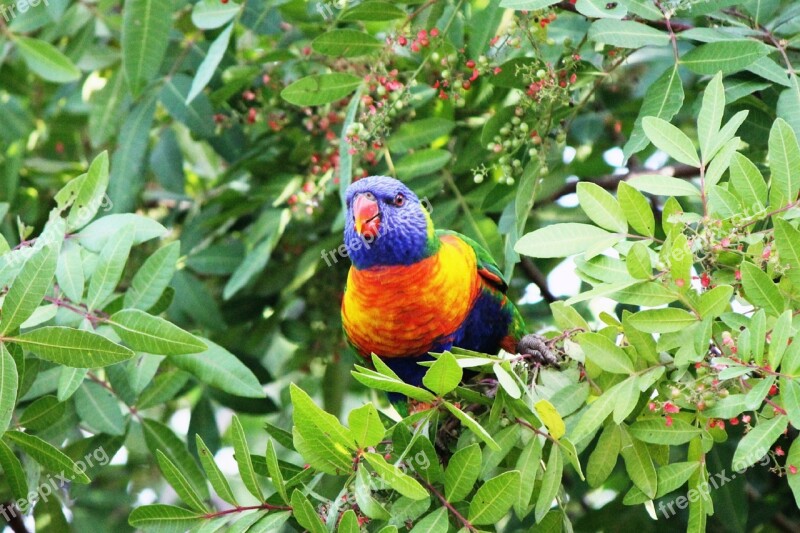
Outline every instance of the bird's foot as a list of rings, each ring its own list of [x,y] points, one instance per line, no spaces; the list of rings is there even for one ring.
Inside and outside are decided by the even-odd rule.
[[[543,366],[556,366],[559,362],[557,358],[543,337],[535,334],[527,334],[517,343],[517,352],[525,358],[535,364]]]

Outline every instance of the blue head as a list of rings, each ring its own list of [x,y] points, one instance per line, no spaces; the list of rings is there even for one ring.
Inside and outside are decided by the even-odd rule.
[[[409,265],[429,256],[436,251],[437,240],[434,236],[433,225],[426,209],[415,194],[401,182],[393,178],[382,176],[371,176],[352,183],[346,191],[347,213],[345,223],[344,240],[350,258],[356,269],[363,269],[375,266]]]

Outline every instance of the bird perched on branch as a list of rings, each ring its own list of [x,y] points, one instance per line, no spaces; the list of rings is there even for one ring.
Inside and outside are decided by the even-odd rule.
[[[530,354],[532,359],[544,364],[554,363],[555,359],[538,336],[525,334],[526,330],[522,316],[506,295],[508,285],[489,253],[473,240],[455,232],[435,229],[428,212],[414,193],[399,180],[383,176],[372,176],[353,182],[346,191],[345,245],[352,263],[342,303],[343,328],[349,342],[362,357],[369,357],[374,352],[405,382],[419,387],[427,369],[417,363],[431,359],[428,352],[441,352],[456,347],[492,354],[502,348],[508,352]]]

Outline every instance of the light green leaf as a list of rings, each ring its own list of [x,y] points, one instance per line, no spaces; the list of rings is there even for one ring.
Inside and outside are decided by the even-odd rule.
[[[768,54],[769,48],[762,43],[754,40],[730,40],[709,43],[701,45],[683,55],[681,59],[680,64],[699,74],[708,75],[713,75],[720,71],[724,74],[729,74],[744,69],[762,57]]]
[[[321,34],[312,41],[312,48],[317,52],[326,55],[341,58],[348,58],[366,55],[380,51],[384,47],[384,43],[364,32],[352,29],[334,29]]]
[[[282,90],[281,97],[289,103],[300,106],[316,106],[334,102],[348,96],[363,82],[361,77],[345,73],[333,73],[304,77],[294,82]]]
[[[99,307],[111,296],[120,280],[134,240],[135,230],[132,226],[127,226],[113,239],[109,239],[101,251],[95,270],[90,280],[86,302],[88,310],[93,310]]]
[[[446,499],[452,503],[458,502],[462,500],[470,493],[478,478],[481,468],[481,452],[478,444],[474,443],[457,451],[451,458],[445,471],[445,478],[444,482]]]
[[[51,44],[42,40],[20,36],[15,36],[13,40],[18,51],[30,70],[47,81],[64,84],[78,80],[81,76],[81,72],[68,57]]]
[[[23,322],[29,318],[42,301],[54,277],[57,264],[58,247],[53,245],[47,245],[26,260],[20,272],[11,285],[4,299],[2,309],[2,317],[0,321],[0,335],[5,335],[17,329]]]
[[[708,164],[715,154],[711,152],[716,143],[716,139],[719,133],[725,106],[725,93],[722,82],[722,73],[718,72],[711,80],[704,91],[703,95],[702,104],[698,115],[697,124],[699,142],[704,164]]]
[[[392,134],[388,139],[388,145],[392,152],[404,153],[410,150],[429,145],[433,141],[450,133],[455,126],[453,121],[437,117],[431,117],[403,123]],[[368,6],[376,2],[370,2],[362,6]]]
[[[535,516],[537,521],[541,521],[545,514],[550,510],[557,495],[561,482],[563,470],[563,461],[561,454],[560,447],[556,445],[552,445],[538,495],[535,507]]]
[[[218,496],[223,500],[235,506],[239,505],[235,497],[232,492],[226,477],[217,465],[211,452],[199,434],[195,434],[198,455],[207,477]]]
[[[733,457],[732,464],[734,470],[739,472],[751,466],[763,458],[769,451],[774,442],[783,434],[787,427],[789,421],[787,415],[778,415],[773,418],[768,420],[763,418],[760,419],[758,424],[749,431],[739,442],[737,446]]]
[[[456,388],[462,379],[463,372],[455,358],[451,353],[445,352],[435,360],[423,377],[423,384],[430,390],[440,396],[443,396]]]
[[[621,432],[617,424],[607,424],[601,433],[597,443],[588,460],[586,476],[589,486],[594,487],[599,487],[610,475],[616,464],[621,447]]]
[[[700,167],[700,162],[695,148],[690,138],[677,127],[660,118],[650,116],[643,119],[642,124],[645,133],[652,143],[658,148],[665,152],[674,159],[685,164],[696,167]]]
[[[161,471],[165,479],[173,488],[182,501],[198,512],[206,513],[209,511],[200,496],[193,488],[187,479],[175,465],[160,450],[156,450],[156,457]]]
[[[137,98],[149,83],[158,73],[169,43],[169,33],[172,23],[172,3],[159,0],[125,0],[122,24],[122,50],[123,66],[130,91]]]
[[[382,440],[385,434],[385,430],[377,410],[371,402],[351,411],[348,416],[348,423],[352,434],[359,447],[364,448],[375,446]]]
[[[153,419],[142,418],[142,427],[146,445],[154,456],[158,449],[178,467],[189,481],[196,492],[205,500],[209,499],[209,494],[205,477],[194,457],[189,453],[183,441],[166,425]]]
[[[223,58],[228,48],[233,28],[233,23],[225,28],[215,39],[210,46],[206,55],[202,62],[198,67],[192,82],[191,88],[186,99],[186,103],[190,104],[194,99],[209,83]]]
[[[730,166],[730,180],[733,187],[733,191],[741,198],[744,205],[748,206],[748,210],[752,210],[751,214],[759,212],[765,209],[768,196],[767,185],[761,173],[755,165],[745,156],[735,152],[732,156]]]
[[[450,160],[452,155],[449,151],[441,149],[430,148],[417,151],[409,154],[405,156],[396,163],[395,168],[397,177],[402,180],[408,180],[413,178],[430,174],[442,169]]]
[[[669,121],[680,109],[683,103],[684,95],[682,81],[679,75],[678,65],[674,65],[666,70],[647,90],[629,139],[623,150],[626,160],[633,154],[643,149],[649,144],[642,127],[642,120],[648,116],[654,116]],[[633,223],[629,215],[629,222],[639,231]],[[659,21],[662,16],[659,12]]]
[[[513,470],[501,474],[489,480],[479,488],[469,506],[468,519],[473,525],[485,525],[497,522],[505,515],[512,505],[520,486],[520,472]]]
[[[641,234],[650,237],[654,236],[655,228],[655,220],[651,205],[644,195],[626,182],[622,181],[618,184],[617,196],[625,218],[631,226],[635,230]]]
[[[672,425],[667,426],[665,419],[660,417],[652,418],[639,419],[630,426],[628,430],[632,437],[647,443],[656,444],[677,445],[686,443],[696,436],[702,433],[701,429],[692,425],[680,418],[673,418]]]
[[[632,376],[621,382],[617,397],[618,399],[613,412],[613,421],[617,424],[621,424],[633,410],[636,406],[640,396],[640,389],[637,376]]]
[[[240,475],[245,486],[252,495],[261,503],[265,499],[255,472],[245,434],[244,429],[237,416],[234,416],[231,424],[231,439],[234,450],[234,456],[238,466]]]
[[[498,444],[484,428],[473,418],[470,415],[448,402],[444,402],[444,407],[463,423],[462,424],[471,430],[492,449],[496,450],[500,449]]]
[[[666,196],[685,196],[700,197],[700,190],[689,181],[668,176],[656,175],[637,175],[627,181],[628,184],[640,191],[655,195]]]
[[[630,324],[637,329],[646,333],[666,333],[680,331],[696,322],[698,318],[683,309],[673,308],[664,308],[662,309],[656,309],[640,311],[630,316]]]
[[[610,231],[621,233],[627,233],[628,227],[624,213],[618,201],[608,192],[596,184],[589,182],[580,182],[577,186],[577,193],[580,206],[589,218],[599,226]]]
[[[360,4],[348,9],[339,16],[339,21],[385,21],[403,18],[407,15],[404,10],[389,2],[378,0]]]
[[[265,457],[270,477],[274,487],[285,503],[289,503],[290,499],[286,487],[280,468],[277,455],[274,446],[273,442],[270,438],[267,443],[267,448]]]
[[[17,498],[26,498],[28,494],[28,485],[26,476],[21,462],[4,440],[0,439],[0,468],[2,468],[6,483],[12,495]]]
[[[449,530],[448,510],[444,507],[442,507],[429,514],[420,520],[416,522],[410,533],[447,533]]]
[[[327,533],[327,529],[322,522],[315,509],[305,496],[299,490],[295,490],[292,495],[291,504],[294,517],[300,525],[311,533]]]
[[[81,468],[66,455],[54,446],[39,437],[18,431],[7,431],[3,438],[8,441],[12,442],[46,470],[55,474],[60,474],[69,480],[86,485],[91,481]]]
[[[145,505],[135,508],[128,517],[128,523],[133,527],[146,531],[157,531],[161,533],[177,533],[187,531],[200,524],[205,520],[204,514],[184,508],[163,504]]]
[[[71,240],[68,240],[63,243],[60,258],[59,256],[55,274],[59,287],[69,299],[75,302],[80,302],[83,298],[83,293],[85,285],[85,280],[81,255],[80,251],[81,247]]]
[[[641,441],[637,439],[633,439],[623,431],[622,440],[621,454],[624,460],[627,473],[637,488],[638,488],[650,499],[654,498],[657,490],[657,476],[655,468],[647,446]]]
[[[380,454],[369,452],[365,452],[363,456],[376,473],[382,479],[394,490],[400,494],[414,500],[422,500],[428,498],[428,492],[419,482],[406,474],[396,466],[389,464]]]
[[[149,309],[156,303],[163,292],[169,284],[176,269],[176,265],[180,254],[180,243],[176,241],[161,248],[151,255],[142,265],[133,277],[130,287],[126,292],[124,302],[125,308],[135,308],[145,310]]]
[[[87,331],[79,330],[58,326],[49,326],[35,329],[7,340],[21,345],[41,358],[59,364],[79,368],[90,368],[106,366],[129,359],[134,356],[134,352],[125,347],[112,342],[100,335]]]
[[[800,176],[797,171],[800,166],[800,147],[795,133],[789,124],[779,117],[774,123],[770,131],[768,144],[769,148],[768,160],[772,175],[772,186],[778,190],[784,197],[792,201],[796,198],[800,189]],[[777,208],[782,206],[773,206]]]
[[[106,433],[112,435],[123,435],[125,431],[125,421],[120,410],[117,400],[109,390],[96,383],[87,381],[78,388],[75,395],[75,408],[81,420],[91,428],[101,433]]]
[[[733,287],[729,285],[720,285],[705,292],[701,295],[696,307],[697,311],[702,318],[716,318],[726,311],[733,295]]]
[[[708,199],[709,211],[719,219],[728,219],[737,216],[742,212],[742,205],[737,196],[726,188],[715,185],[707,187],[708,193]]]
[[[111,316],[108,321],[114,330],[127,345],[135,350],[153,354],[166,355],[172,355],[189,354],[201,352],[208,348],[201,340],[162,318],[151,315],[138,309],[124,309]]]
[[[217,0],[201,0],[193,6],[191,18],[193,23],[197,28],[204,29],[213,29],[218,28],[226,24],[238,14],[242,6],[235,2],[221,2]]]
[[[0,436],[4,433],[9,426],[14,410],[16,403],[18,387],[18,375],[16,363],[4,343],[0,343]]]
[[[628,375],[634,372],[634,366],[627,354],[619,347],[605,336],[597,333],[582,333],[575,338],[583,350],[587,358],[605,371],[617,374],[623,374]]]
[[[67,218],[67,229],[70,233],[82,227],[93,219],[103,203],[109,179],[109,159],[107,151],[104,151],[93,160],[85,176],[75,192],[75,197]]]
[[[521,255],[538,258],[564,257],[584,252],[599,240],[607,238],[612,234],[593,225],[578,223],[560,223],[541,228],[525,235],[516,243],[514,250]]]
[[[657,46],[668,46],[670,38],[668,34],[639,22],[628,20],[617,20],[605,18],[596,20],[590,27],[588,35],[591,40],[622,48],[638,48],[650,45]]]
[[[638,242],[633,245],[627,254],[625,263],[629,274],[638,279],[649,279],[652,275],[652,265],[650,255],[645,244]]]
[[[701,465],[694,461],[673,463],[659,467],[657,475],[658,483],[657,481],[658,488],[656,496],[658,498],[671,492],[682,486]]]
[[[800,468],[800,443],[800,439],[794,439],[786,458],[786,464],[795,466]],[[787,480],[795,499],[795,505],[800,509],[800,473],[796,474],[789,474]]]
[[[129,213],[124,214],[115,214],[107,215],[94,221],[77,234],[78,242],[88,250],[99,254],[109,240],[116,240],[128,225],[134,228],[133,246],[164,235],[168,231],[161,224],[151,218]]]
[[[742,285],[744,289],[746,298],[753,304],[763,308],[770,315],[777,317],[782,313],[785,307],[785,303],[784,299],[776,285],[764,271],[749,262],[743,262],[741,266],[742,280]]]

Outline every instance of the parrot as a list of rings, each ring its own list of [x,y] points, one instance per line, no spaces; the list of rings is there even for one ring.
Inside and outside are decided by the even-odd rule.
[[[539,336],[528,334],[522,315],[507,295],[508,284],[490,254],[472,239],[453,231],[435,229],[429,213],[416,194],[399,180],[385,176],[370,176],[352,182],[345,191],[345,215],[344,244],[351,263],[341,304],[342,325],[347,341],[361,357],[370,358],[374,352],[403,382],[420,387],[427,368],[419,363],[433,359],[430,353],[441,353],[455,347],[495,355],[501,348],[507,352],[527,354],[542,364],[555,364],[554,358]]]

